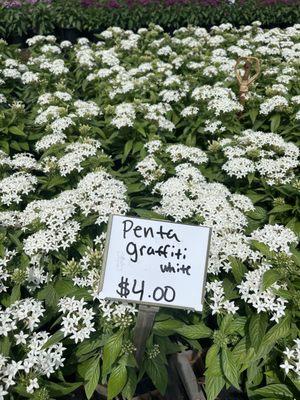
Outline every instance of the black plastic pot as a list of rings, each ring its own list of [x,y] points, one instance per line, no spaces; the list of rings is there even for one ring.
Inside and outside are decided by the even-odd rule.
[[[74,28],[63,28],[59,29],[58,33],[61,40],[67,40],[73,43],[75,43],[76,42],[78,38],[83,36],[82,32]]]
[[[27,36],[23,35],[11,35],[6,39],[8,43],[8,44],[12,45],[17,44],[21,45],[21,47],[24,47],[26,44]]]

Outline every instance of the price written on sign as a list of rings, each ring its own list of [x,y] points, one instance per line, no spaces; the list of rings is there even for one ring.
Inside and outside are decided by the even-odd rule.
[[[130,217],[114,215],[110,219],[102,275],[102,287],[100,297],[125,301],[197,310],[201,311],[202,307],[211,229],[207,227]]]

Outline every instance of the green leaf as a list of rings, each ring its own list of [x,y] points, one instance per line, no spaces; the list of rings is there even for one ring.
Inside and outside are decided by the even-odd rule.
[[[294,249],[291,250],[292,256],[292,258],[299,267],[300,265],[300,252],[298,250]]]
[[[10,304],[12,304],[18,300],[20,299],[21,295],[20,285],[15,285],[12,290],[10,298]]]
[[[152,381],[155,386],[161,393],[162,394],[164,394],[166,390],[168,381],[168,375],[166,367],[163,363],[159,362],[158,361],[157,363],[155,359],[148,359],[145,366],[146,368],[146,372]]]
[[[128,368],[127,371],[127,382],[122,391],[122,395],[125,399],[130,400],[132,399],[135,393],[137,384],[137,376],[135,370],[132,368]]]
[[[189,339],[194,339],[207,338],[212,336],[213,331],[209,328],[203,323],[200,323],[196,325],[184,325],[183,327],[179,328],[176,329],[176,332],[181,335]]]
[[[255,207],[255,210],[251,211],[249,211],[245,214],[249,217],[254,220],[262,221],[266,219],[267,215],[266,210],[264,208],[260,207]]]
[[[161,352],[167,355],[176,353],[181,351],[181,349],[180,345],[175,342],[171,341],[171,340],[169,337],[165,336],[156,336],[155,339],[155,341],[159,346],[161,350]]]
[[[274,397],[277,399],[292,399],[294,398],[293,394],[286,385],[282,384],[270,384],[268,386],[254,390],[254,393],[261,396],[266,397]]]
[[[247,321],[247,317],[239,316],[241,317],[235,317],[231,324],[227,327],[226,332],[228,334],[238,333],[239,335],[244,336],[245,332],[245,326]]]
[[[126,159],[128,155],[132,149],[133,145],[133,141],[132,139],[127,141],[124,147],[124,150],[122,158],[122,162],[123,164]]]
[[[281,278],[281,274],[278,270],[274,269],[270,269],[265,272],[263,276],[263,290],[265,290],[270,287],[270,286],[276,282]]]
[[[293,209],[293,206],[286,204],[282,205],[279,205],[274,207],[269,213],[270,214],[280,213],[288,211]]]
[[[62,186],[68,184],[68,180],[64,177],[58,175],[51,178],[45,183],[44,187],[48,189],[51,189],[58,186]]]
[[[258,109],[250,109],[249,114],[252,124],[254,124],[255,121],[259,112]]]
[[[54,286],[56,292],[59,297],[68,296],[74,289],[74,285],[72,281],[67,279],[61,279],[57,281]]]
[[[281,120],[281,116],[280,114],[276,114],[271,117],[271,130],[272,132],[276,132],[280,125]]]
[[[224,277],[222,284],[224,291],[225,296],[227,300],[231,300],[239,298],[239,295],[237,290],[236,285],[231,279],[225,278]]]
[[[253,246],[256,250],[258,250],[266,256],[272,258],[274,258],[276,254],[270,250],[269,246],[266,245],[266,244],[259,242],[255,240],[252,240],[251,242]]]
[[[208,359],[207,357],[206,363],[208,367],[204,375],[207,376],[223,376],[223,374],[221,366],[221,356],[219,350],[220,350],[218,346],[214,345],[212,346],[213,350],[210,352],[208,352]]]
[[[234,317],[232,314],[226,314],[225,316],[221,316],[222,320],[221,319],[220,330],[221,331],[226,334],[229,328],[233,321]]]
[[[221,376],[212,376],[206,375],[205,380],[205,390],[207,398],[207,400],[216,400],[217,397],[223,388],[225,384],[225,379]]]
[[[161,215],[152,211],[144,209],[136,209],[138,208],[134,209],[135,213],[139,216],[143,218],[152,219],[165,220],[165,218]]]
[[[206,355],[205,362],[205,364],[206,368],[210,369],[216,363],[216,359],[218,362],[219,358],[219,354],[220,348],[215,344],[213,344],[209,349]]]
[[[167,319],[167,320],[155,322],[154,326],[153,327],[153,331],[156,335],[163,336],[169,336],[175,333],[175,331],[183,326],[183,322],[173,319]]]
[[[84,386],[85,392],[87,399],[90,399],[95,391],[96,388],[98,384],[100,376],[100,358],[98,355],[98,357],[94,359],[91,363],[89,368],[86,372],[84,378],[86,382]]]
[[[45,300],[46,305],[49,307],[56,308],[57,304],[59,300],[59,297],[53,285],[51,284],[49,284],[41,290],[38,294],[38,296],[37,296],[39,300]]]
[[[76,390],[76,389],[82,385],[82,382],[78,382],[72,383],[64,382],[59,384],[54,382],[46,381],[45,381],[44,385],[49,392],[50,396],[58,397],[67,395],[67,394],[71,393]]]
[[[282,338],[288,338],[290,334],[291,320],[289,313],[288,315],[283,318],[266,333],[261,342],[257,355],[258,358],[265,357],[272,349],[276,342]]]
[[[10,341],[9,336],[5,336],[0,339],[0,354],[4,356],[8,356],[10,351],[11,346],[11,342]]]
[[[243,263],[239,260],[233,257],[229,256],[228,258],[230,262],[231,266],[231,270],[236,282],[237,283],[241,283],[242,280],[247,271],[247,269]]]
[[[26,134],[22,131],[24,130],[22,130],[16,126],[12,126],[10,127],[9,128],[9,132],[10,132],[15,135],[18,136],[25,136],[26,138]]]
[[[239,371],[235,362],[233,358],[233,356],[231,352],[228,348],[225,347],[221,349],[221,363],[223,372],[225,376],[228,380],[235,388],[239,389]]]
[[[115,367],[112,371],[108,382],[108,400],[111,400],[121,392],[125,385],[127,380],[127,371],[126,366],[125,366],[121,364]]]
[[[267,328],[268,321],[268,317],[266,313],[260,313],[258,314],[253,314],[250,320],[249,327],[249,335],[251,343],[255,350],[256,351],[258,350]]]
[[[61,341],[64,337],[64,333],[60,330],[59,330],[53,334],[43,346],[42,349],[46,349],[55,344]]]
[[[122,331],[120,331],[116,333],[109,337],[103,349],[103,375],[105,376],[109,373],[114,362],[115,362],[121,351],[123,338],[122,337]]]
[[[86,340],[78,345],[75,352],[76,356],[80,356],[86,354],[95,350],[105,345],[105,339],[103,338],[97,338],[95,339],[90,339]]]

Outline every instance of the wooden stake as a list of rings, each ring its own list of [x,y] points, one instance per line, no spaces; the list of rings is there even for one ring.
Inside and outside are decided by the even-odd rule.
[[[183,352],[172,355],[170,360],[170,364],[174,366],[183,385],[189,400],[205,400],[204,394],[198,384],[193,370],[188,358],[188,352]]]
[[[156,314],[159,310],[159,307],[155,306],[140,305],[139,308],[136,325],[134,329],[134,336],[133,341],[136,348],[136,353],[135,357],[139,368],[142,362],[145,351],[146,346],[146,342],[148,338],[152,328]]]

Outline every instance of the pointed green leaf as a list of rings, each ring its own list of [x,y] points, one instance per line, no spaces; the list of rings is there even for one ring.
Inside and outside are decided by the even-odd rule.
[[[200,323],[196,325],[184,325],[183,327],[179,328],[176,329],[176,332],[181,335],[189,339],[194,339],[207,338],[212,336],[213,331],[209,328],[203,323]]]
[[[225,381],[222,376],[207,376],[206,374],[205,381],[205,390],[207,398],[207,400],[216,400],[217,397],[223,388],[225,384]]]
[[[229,256],[229,260],[231,265],[231,270],[236,282],[237,283],[241,283],[242,280],[244,276],[247,271],[247,269],[243,263],[239,260],[233,257]]]
[[[267,314],[263,313],[258,313],[260,314],[253,314],[250,320],[249,327],[249,335],[251,343],[255,350],[256,351],[258,351],[258,349],[261,343],[262,338],[263,338],[266,331],[268,322],[268,318]]]
[[[121,392],[125,385],[127,380],[127,371],[125,366],[121,364],[115,367],[112,371],[109,378],[108,385],[108,400],[111,400]]]
[[[127,382],[122,391],[122,395],[125,399],[130,400],[132,399],[135,393],[137,384],[137,376],[135,370],[132,368],[128,368],[127,373],[128,375]]]
[[[114,334],[110,337],[108,339],[103,349],[103,375],[105,376],[109,373],[112,366],[114,362],[115,362],[121,351],[122,345],[122,331],[120,331],[115,334]]]
[[[42,349],[46,349],[55,344],[61,341],[64,337],[64,333],[60,330],[59,330],[53,334],[43,346]]]
[[[20,136],[25,136],[26,138],[26,134],[18,127],[16,126],[12,126],[10,127],[9,128],[9,133],[10,131],[13,135]]]
[[[183,322],[173,319],[170,319],[172,318],[162,321],[155,322],[154,326],[153,327],[153,331],[156,335],[163,336],[169,336],[175,333],[175,331],[183,326]]]
[[[222,369],[225,376],[228,380],[235,388],[239,389],[239,371],[237,365],[234,360],[231,351],[227,348],[221,348],[221,353]]]
[[[288,399],[292,399],[294,398],[293,394],[286,385],[282,384],[271,384],[269,385],[255,390],[254,393],[261,396],[268,397],[274,397],[277,399],[284,399],[284,400]]]
[[[85,383],[84,387],[87,398],[88,399],[90,399],[95,391],[96,388],[99,382],[100,374],[100,357],[96,357],[91,363],[89,368],[86,372],[84,378],[86,383]]]
[[[265,290],[270,287],[270,286],[276,282],[281,278],[281,274],[278,270],[274,269],[269,269],[271,270],[266,271],[263,276],[263,290]]]
[[[150,378],[157,389],[163,394],[165,393],[167,387],[168,379],[168,375],[167,370],[165,365],[161,363],[159,363],[154,359],[148,359],[146,362],[146,372]]]
[[[211,368],[217,362],[218,362],[219,357],[219,353],[220,347],[215,344],[213,344],[209,349],[206,355],[205,362],[206,369],[207,368]]]

